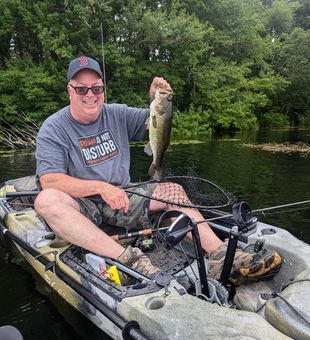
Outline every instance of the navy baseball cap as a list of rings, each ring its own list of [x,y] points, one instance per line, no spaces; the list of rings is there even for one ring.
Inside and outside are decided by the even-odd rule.
[[[77,58],[70,62],[68,70],[68,76],[67,74],[68,82],[73,78],[73,77],[76,73],[83,69],[90,69],[96,72],[100,75],[101,78],[103,78],[99,63],[93,59],[85,56],[83,56]]]

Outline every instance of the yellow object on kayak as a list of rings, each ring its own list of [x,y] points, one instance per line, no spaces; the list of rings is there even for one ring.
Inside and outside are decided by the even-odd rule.
[[[117,284],[121,285],[121,284],[117,270],[117,267],[115,266],[113,266],[111,267],[104,272],[104,276],[111,280],[116,282]]]

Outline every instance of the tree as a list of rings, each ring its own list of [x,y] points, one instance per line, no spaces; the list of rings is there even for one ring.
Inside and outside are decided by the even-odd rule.
[[[309,58],[310,52],[310,31],[305,31],[301,28],[295,28],[291,34],[285,36],[285,39],[282,41],[284,53],[277,61],[275,66],[277,69],[290,83],[285,92],[278,97],[278,102],[282,107],[283,111],[294,119],[296,123],[301,122],[304,124],[309,124],[310,110],[310,62]]]

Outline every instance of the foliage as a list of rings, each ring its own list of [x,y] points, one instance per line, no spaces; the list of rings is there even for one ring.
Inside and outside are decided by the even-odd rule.
[[[56,86],[58,82],[55,81],[55,75],[48,75],[48,71],[45,71],[42,65],[35,66],[33,62],[29,60],[24,61],[17,57],[15,60],[9,62],[6,72],[0,72],[0,98],[3,109],[2,117],[9,122],[13,124],[16,120],[16,116],[12,115],[12,110],[16,112],[21,105],[24,111],[28,114],[29,118],[34,118],[37,122],[42,123],[49,113],[54,111],[58,108],[59,102],[59,98],[55,97]]]
[[[206,132],[216,129],[242,130],[260,127],[278,127],[290,124],[308,124],[310,120],[310,59],[310,34],[307,30],[310,26],[309,16],[310,0],[169,0],[163,1],[137,0],[72,0],[68,1],[58,0],[1,0],[0,6],[0,117],[11,124],[18,124],[14,112],[22,111],[40,125],[47,116],[68,104],[66,73],[69,62],[80,55],[86,55],[102,62],[101,25],[103,29],[103,41],[108,103],[117,102],[139,107],[148,107],[150,103],[148,89],[154,76],[161,76],[169,81],[174,91],[174,108],[183,114],[174,113],[173,132],[178,133]]]
[[[187,135],[201,133],[207,133],[212,131],[211,126],[209,122],[210,116],[210,112],[203,110],[202,106],[196,107],[192,104],[191,104],[188,111],[182,112],[182,113],[178,111],[173,113],[173,122],[172,133],[176,133],[184,135]]]
[[[279,102],[283,109],[284,113],[289,114],[294,120],[299,119],[304,116],[309,118],[310,112],[310,62],[309,58],[310,52],[310,31],[305,31],[301,28],[295,28],[291,34],[283,36],[283,47],[284,53],[275,64],[275,66],[285,77],[290,82],[285,92],[278,98]]]

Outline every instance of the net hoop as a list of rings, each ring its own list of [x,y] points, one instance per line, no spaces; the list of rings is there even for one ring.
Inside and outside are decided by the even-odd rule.
[[[208,180],[199,177],[191,176],[167,176],[160,182],[151,179],[147,181],[135,183],[129,185],[124,187],[123,188],[125,192],[133,194],[150,199],[154,200],[174,206],[178,206],[188,208],[192,208],[200,210],[204,210],[217,209],[225,208],[232,205],[233,201],[224,190],[214,183]],[[197,181],[198,180],[203,183],[205,183],[217,189],[220,194],[224,197],[225,202],[223,204],[211,205],[203,205],[191,204],[176,202],[147,195],[130,190],[130,188],[138,187],[143,184],[154,183],[159,183],[157,184],[171,182],[175,180],[185,180],[193,180]],[[207,194],[203,194],[200,196],[208,196]]]

